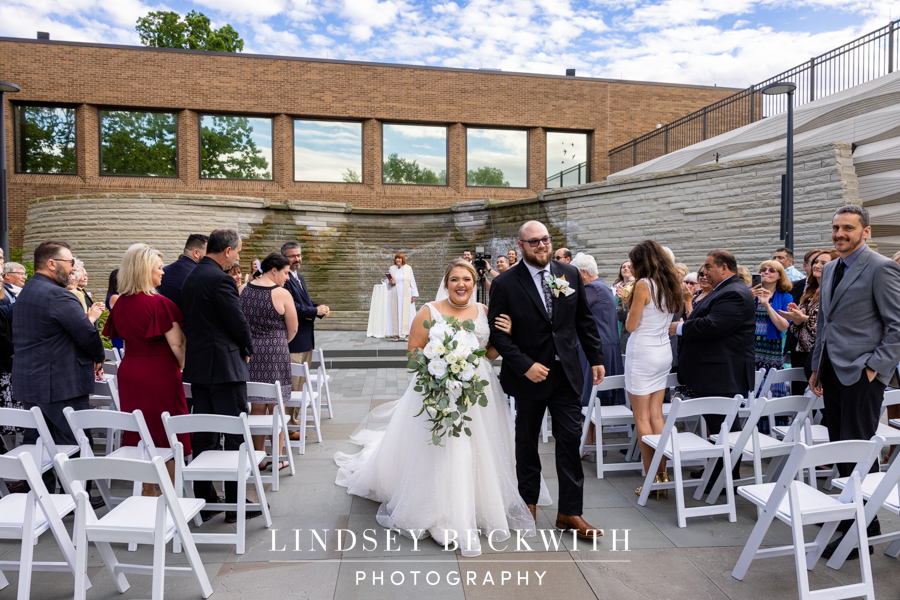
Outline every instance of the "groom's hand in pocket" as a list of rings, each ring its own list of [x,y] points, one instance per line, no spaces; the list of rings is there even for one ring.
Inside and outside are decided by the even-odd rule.
[[[547,377],[549,373],[549,369],[540,363],[535,362],[524,375],[532,382],[537,383],[544,381]]]

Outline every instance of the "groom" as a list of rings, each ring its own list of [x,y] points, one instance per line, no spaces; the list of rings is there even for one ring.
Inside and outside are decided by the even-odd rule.
[[[554,252],[547,228],[541,222],[529,221],[520,227],[518,244],[524,260],[493,279],[488,315],[491,326],[490,341],[503,358],[500,380],[505,392],[516,398],[516,467],[520,494],[535,518],[540,488],[541,465],[538,450],[538,439],[545,410],[549,408],[556,445],[556,465],[559,482],[559,509],[555,527],[575,530],[580,538],[593,539],[602,535],[602,531],[591,526],[582,517],[584,476],[579,451],[582,418],[580,398],[583,378],[576,346],[576,334],[592,367],[594,385],[604,378],[602,345],[592,314],[586,302],[584,287],[578,270],[565,263],[550,260]],[[494,321],[499,314],[507,314],[512,320],[512,334],[507,334],[495,328]]]

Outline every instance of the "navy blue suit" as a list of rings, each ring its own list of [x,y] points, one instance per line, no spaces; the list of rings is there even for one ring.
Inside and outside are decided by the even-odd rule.
[[[44,414],[55,441],[61,444],[75,444],[75,439],[62,414],[64,406],[71,406],[77,410],[89,407],[88,398],[94,387],[94,364],[104,362],[104,348],[96,326],[90,322],[81,304],[75,295],[45,275],[37,273],[27,283],[17,298],[12,323],[12,335],[15,355],[12,372],[13,396],[27,408],[39,406]],[[35,430],[27,430],[24,442],[31,443],[37,438]]]
[[[297,334],[289,343],[289,353],[296,353],[308,352],[315,348],[314,335],[314,328],[318,304],[313,302],[308,293],[305,281],[302,275],[293,272],[284,286],[292,295],[298,316],[299,325]]]
[[[185,279],[198,265],[188,255],[183,255],[174,262],[163,267],[164,273],[161,283],[157,289],[159,293],[174,302],[184,314],[184,307],[182,301],[182,289]]]
[[[624,368],[619,337],[615,297],[610,287],[603,278],[600,277],[584,285],[586,300],[596,323],[601,341],[605,371],[605,377],[624,374]],[[588,406],[590,399],[590,393],[593,388],[592,374],[587,359],[579,345],[579,355],[585,379],[581,400],[582,406]],[[603,391],[598,393],[602,405],[625,404],[625,394],[623,389]]]

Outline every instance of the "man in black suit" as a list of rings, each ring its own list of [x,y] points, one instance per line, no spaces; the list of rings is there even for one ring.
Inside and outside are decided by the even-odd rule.
[[[184,312],[184,307],[182,301],[182,288],[186,278],[194,269],[202,258],[206,255],[207,249],[208,236],[200,234],[191,234],[187,240],[181,256],[175,261],[163,267],[164,274],[161,282],[157,290],[160,294],[171,300]]]
[[[320,305],[312,301],[304,278],[299,272],[302,261],[302,250],[298,242],[286,242],[281,248],[281,254],[290,261],[290,271],[291,275],[284,286],[292,295],[298,315],[299,325],[298,331],[294,338],[289,342],[289,351],[291,355],[291,363],[304,363],[309,367],[311,361],[312,351],[315,347],[314,336],[315,318],[326,318],[329,314],[329,306]],[[300,407],[293,407],[290,411],[290,425],[300,425],[299,416],[301,411]],[[292,391],[301,391],[306,378],[299,377],[292,377]],[[292,431],[289,437],[293,440],[300,440],[300,431]]]
[[[242,311],[238,292],[233,279],[225,273],[238,261],[242,243],[238,233],[232,229],[223,228],[213,231],[209,237],[206,254],[184,280],[182,295],[186,324],[186,350],[183,380],[192,384],[193,412],[237,416],[247,411],[247,397],[248,363],[253,350],[251,331]],[[215,448],[218,436],[214,433],[198,432],[192,436],[193,457]],[[209,505],[220,501],[211,481],[194,483],[195,496],[206,500]],[[237,501],[237,482],[225,482],[226,502],[233,503]],[[225,435],[225,450],[237,450],[244,439],[236,435]],[[237,513],[229,512],[226,516],[226,522],[235,522]],[[247,518],[259,516],[259,511],[245,514]],[[217,511],[204,511],[207,518]]]
[[[556,527],[575,530],[580,537],[590,539],[601,536],[603,531],[590,526],[582,517],[584,475],[579,450],[582,417],[580,399],[583,377],[576,344],[576,335],[588,359],[595,384],[603,380],[604,372],[601,342],[594,319],[585,299],[585,289],[577,269],[565,263],[551,260],[552,242],[546,227],[538,221],[529,221],[520,228],[518,245],[524,255],[521,263],[494,278],[488,318],[491,325],[491,342],[503,358],[500,380],[504,390],[516,398],[516,467],[520,493],[534,516],[539,495],[541,466],[538,450],[538,438],[545,410],[549,408],[556,442],[556,464],[560,487]],[[495,329],[494,321],[499,314],[509,315],[513,324],[512,334]]]
[[[35,273],[22,290],[17,299],[12,324],[12,333],[15,357],[12,374],[13,396],[27,409],[36,406],[40,407],[54,441],[59,444],[72,445],[77,443],[62,410],[69,406],[76,410],[89,409],[89,395],[93,392],[95,370],[100,368],[105,358],[103,345],[95,323],[104,310],[102,304],[92,304],[86,314],[77,297],[65,288],[75,264],[70,247],[65,241],[44,241],[35,249],[34,258]],[[27,444],[34,443],[37,437],[36,430],[27,430],[24,437]]]

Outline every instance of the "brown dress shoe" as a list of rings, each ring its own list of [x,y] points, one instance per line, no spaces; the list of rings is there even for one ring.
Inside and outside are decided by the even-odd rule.
[[[289,439],[295,441],[296,441],[300,440],[300,432],[295,430],[296,431],[290,431],[289,435]]]
[[[536,511],[537,509],[536,505],[532,504],[527,504],[527,506],[531,513],[533,518],[536,523]]]
[[[558,513],[555,527],[566,530],[575,530],[579,538],[590,540],[603,536],[603,531],[590,525],[579,515],[566,515]]]

